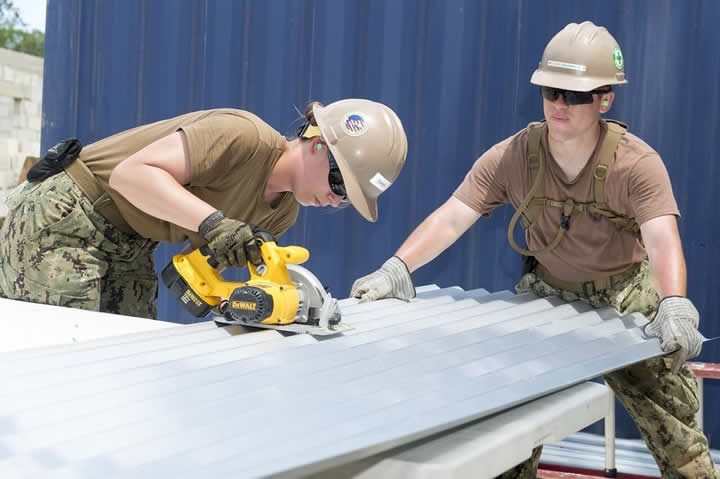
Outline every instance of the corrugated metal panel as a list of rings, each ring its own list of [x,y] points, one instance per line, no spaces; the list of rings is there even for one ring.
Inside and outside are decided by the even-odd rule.
[[[306,208],[283,241],[307,246],[313,255],[307,265],[342,298],[354,279],[380,265],[420,221],[449,196],[479,153],[541,115],[540,95],[527,83],[548,39],[568,22],[589,19],[608,27],[623,47],[630,85],[619,89],[612,117],[628,122],[632,130],[660,152],[668,166],[683,216],[680,227],[688,263],[690,295],[702,313],[701,331],[708,337],[720,336],[720,323],[711,319],[720,308],[717,239],[720,235],[720,216],[711,214],[720,179],[713,160],[720,149],[720,136],[711,133],[720,128],[720,59],[709,47],[720,43],[720,1],[675,2],[671,0],[584,2],[561,0],[552,2],[451,0],[337,1],[132,0],[120,2],[84,0],[48,0],[44,95],[43,146],[74,134],[87,143],[123,129],[195,109],[223,106],[246,108],[259,114],[280,131],[290,132],[297,113],[310,98],[329,102],[347,96],[370,97],[393,106],[405,123],[409,139],[409,161],[398,182],[381,198],[379,223],[370,225],[349,209],[334,215]],[[505,229],[512,211],[505,207],[470,230],[452,249],[414,275],[418,283],[459,284],[466,288],[510,289],[520,273],[520,258],[506,246]],[[162,319],[191,321],[163,288],[159,300]],[[708,409],[704,421],[714,448],[720,435],[720,413]],[[720,362],[720,346],[709,344],[700,359]],[[176,248],[162,247],[156,256],[160,267],[165,265]],[[720,387],[711,383],[706,388],[706,401],[718,402]],[[637,434],[620,416],[619,433]]]
[[[533,295],[453,288],[424,292],[412,304],[394,300],[359,305],[343,302],[343,319],[356,329],[341,336],[319,342],[308,335],[284,337],[274,330],[233,336],[230,330],[191,326],[186,335],[175,329],[137,334],[115,343],[106,340],[0,356],[0,381],[5,385],[0,396],[0,474],[4,477],[257,477],[285,473],[295,476],[325,469],[440,432],[661,353],[657,339],[645,340],[640,328],[647,321],[639,314],[621,317],[611,308],[594,310],[581,303],[566,304],[558,298],[540,299]]]

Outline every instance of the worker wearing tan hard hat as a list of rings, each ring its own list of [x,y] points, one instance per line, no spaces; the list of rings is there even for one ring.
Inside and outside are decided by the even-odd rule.
[[[69,139],[54,146],[28,174],[28,181],[14,194],[6,220],[0,228],[0,297],[155,319],[158,284],[153,257],[158,242],[189,243],[195,248],[206,245],[220,266],[241,268],[262,261],[256,239],[268,232],[277,237],[295,224],[300,207],[338,207],[350,201],[367,220],[377,221],[377,198],[394,182],[402,169],[407,152],[407,141],[399,117],[386,105],[365,99],[345,99],[323,106],[315,102],[306,106],[302,132],[293,138],[286,138],[253,112],[230,108],[196,111],[133,128],[83,147],[77,139]]]
[[[416,228],[395,254],[376,271],[355,281],[350,294],[365,301],[389,297],[410,300],[416,295],[410,273],[432,260],[457,240],[473,223],[503,204],[512,204],[516,209],[506,233],[511,246],[529,260],[516,289],[520,293],[531,292],[541,297],[558,296],[569,302],[583,301],[594,307],[613,307],[622,314],[641,313],[651,321],[645,328],[646,335],[657,338],[666,355],[604,375],[607,382],[638,425],[664,477],[717,478],[708,443],[693,418],[698,409],[696,379],[684,361],[699,354],[704,337],[698,332],[699,314],[687,296],[685,263],[676,219],[679,215],[667,171],[658,153],[628,130],[624,123],[602,118],[611,108],[616,95],[613,87],[626,84],[625,61],[620,45],[606,29],[591,22],[570,23],[550,40],[530,81],[540,89],[545,120],[533,123],[487,150],[473,166],[452,196]],[[507,478],[535,478],[541,450],[536,448],[530,459],[502,475]],[[517,222],[524,226],[526,247],[519,246],[513,237]]]
[[[363,217],[373,223],[378,218],[377,199],[397,178],[404,164],[407,152],[407,140],[402,123],[393,110],[383,104],[364,99],[348,99],[335,102],[325,107],[316,102],[313,106],[314,119],[311,124],[317,125],[317,129],[307,129],[301,134],[305,139],[320,134],[329,147],[331,154],[341,173],[348,199]]]
[[[572,23],[554,36],[546,47],[538,67],[531,77],[531,84],[546,86],[575,91],[588,92],[603,86],[627,83],[624,70],[624,59],[619,45],[612,35],[603,27],[596,26],[592,22]]]

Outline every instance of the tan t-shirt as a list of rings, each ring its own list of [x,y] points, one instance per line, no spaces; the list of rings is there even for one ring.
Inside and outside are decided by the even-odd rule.
[[[619,273],[645,258],[647,253],[641,241],[634,233],[619,231],[615,225],[604,219],[595,220],[586,213],[576,211],[571,216],[569,229],[555,250],[538,255],[537,259],[557,278],[569,281],[585,281]],[[668,174],[660,157],[651,147],[632,134],[626,133],[620,141],[606,180],[606,193],[609,208],[634,220],[640,225],[656,217],[664,215],[679,215]],[[488,216],[499,205],[510,203],[517,208],[530,190],[527,157],[527,130],[522,130],[491,148],[479,158],[453,195],[482,215]],[[598,160],[598,150],[608,129],[603,121],[600,140],[594,153],[576,179],[569,181],[548,150],[546,137],[542,143],[546,157],[545,180],[545,197],[560,201],[571,198],[577,202],[593,202],[593,172]],[[559,227],[561,209],[548,206],[525,233],[529,250],[536,250],[544,247],[552,241]]]
[[[198,234],[142,212],[109,186],[108,182],[114,167],[131,155],[153,142],[182,129],[186,136],[191,170],[190,183],[184,187],[194,195],[224,212],[227,217],[258,225],[277,236],[285,232],[296,221],[299,205],[291,193],[285,193],[273,208],[264,199],[264,190],[271,172],[284,148],[286,139],[257,116],[245,111],[232,109],[217,109],[191,113],[124,131],[85,147],[79,157],[101,181],[127,223],[140,235],[158,241],[177,243],[189,239],[196,248],[204,243]]]

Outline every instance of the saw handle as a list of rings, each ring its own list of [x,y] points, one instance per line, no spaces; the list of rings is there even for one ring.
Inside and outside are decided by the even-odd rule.
[[[244,248],[247,250],[251,241],[256,241],[255,247],[260,248],[262,242],[275,241],[273,235],[268,232],[255,227],[251,225],[253,229],[254,237],[246,242]],[[219,265],[219,263],[212,252],[208,245],[204,245],[200,247],[200,253],[205,257],[207,257],[207,261],[210,266],[217,269]],[[263,265],[263,260],[261,257],[261,262],[257,266]],[[252,262],[248,260],[248,265],[252,264]],[[246,256],[250,256],[247,253]]]
[[[266,268],[266,264],[262,254],[261,247],[263,243],[270,242],[275,242],[275,238],[272,234],[253,225],[252,227],[254,235],[253,238],[245,243],[245,248],[248,259],[248,267],[252,264],[260,275],[264,275]],[[260,261],[257,263],[249,260],[249,256],[259,257]],[[252,248],[252,252],[248,251]]]
[[[263,242],[275,242],[275,240],[274,236],[270,233],[264,230],[253,228],[253,231],[255,235],[255,238]]]
[[[200,247],[200,252],[202,256],[207,257],[207,263],[213,268],[217,269],[219,265],[219,263],[208,246],[206,245]]]
[[[277,245],[273,236],[269,233],[260,230],[255,238],[258,249],[259,248],[262,261],[256,265],[251,262],[247,263],[250,274],[250,280],[254,280],[261,279],[281,284],[291,284],[291,279],[286,264],[300,264],[305,262],[309,257],[309,251],[303,247],[295,246],[289,246],[281,247]],[[205,259],[207,263],[212,269],[217,270],[219,264],[208,246],[204,245],[199,248],[199,252]]]
[[[275,241],[265,241],[259,239],[261,255],[263,260],[263,265],[255,265],[248,262],[248,266],[250,273],[250,279],[261,279],[281,284],[290,284],[291,280],[286,264],[300,264],[306,261],[309,257],[309,250],[298,246],[291,246],[281,247],[277,245]]]

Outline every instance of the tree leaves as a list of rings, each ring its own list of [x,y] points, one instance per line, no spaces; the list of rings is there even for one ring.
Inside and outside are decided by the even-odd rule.
[[[0,0],[0,48],[4,48],[37,56],[43,57],[44,53],[44,33],[38,30],[26,31],[27,25],[22,19],[18,10],[14,5],[11,0]]]

